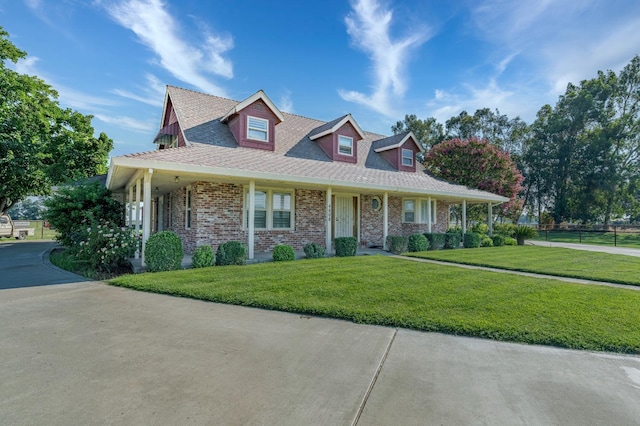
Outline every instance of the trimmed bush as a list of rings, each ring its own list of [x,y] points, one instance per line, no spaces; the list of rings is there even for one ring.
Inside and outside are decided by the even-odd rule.
[[[335,250],[336,256],[340,257],[355,256],[357,249],[357,239],[354,237],[339,237],[334,239],[335,246]]]
[[[492,247],[494,246],[492,238],[487,235],[482,235],[480,238],[480,247]]]
[[[428,250],[434,250],[443,248],[445,240],[445,234],[441,233],[425,233],[424,235],[428,241]]]
[[[325,248],[321,246],[314,242],[305,245],[303,249],[307,258],[320,258],[324,256],[325,252]]]
[[[479,233],[473,232],[468,232],[464,234],[463,240],[463,244],[464,248],[476,248],[480,246],[481,236]]]
[[[472,232],[477,233],[483,235],[487,235],[489,232],[489,228],[487,224],[483,223],[477,223],[473,225],[472,225],[470,229]]]
[[[506,237],[512,237],[516,226],[512,224],[495,224],[493,228],[494,232],[494,234],[497,234],[502,235]]]
[[[273,261],[291,261],[295,260],[295,253],[292,247],[288,245],[278,245],[274,247],[273,254]]]
[[[429,248],[429,243],[427,239],[424,234],[416,233],[418,234],[413,234],[409,237],[408,242],[407,248],[409,252],[414,252],[425,251]]]
[[[459,248],[461,239],[461,234],[456,231],[450,231],[452,230],[448,231],[444,234],[444,244],[443,248],[446,249],[452,249]]]
[[[243,243],[236,241],[229,241],[218,246],[216,253],[215,263],[217,266],[238,265],[243,265],[246,263],[247,255],[247,249]]]
[[[528,226],[520,225],[515,228],[513,236],[514,236],[516,240],[518,245],[524,245],[524,241],[537,236],[537,231],[533,228]]]
[[[387,244],[388,250],[392,253],[396,254],[400,254],[406,250],[408,238],[403,236],[398,236],[388,235],[387,238]]]
[[[497,247],[505,245],[505,239],[506,237],[500,234],[497,234],[492,237],[493,245]]]
[[[192,260],[192,268],[200,268],[213,266],[214,260],[214,255],[212,247],[209,245],[206,245],[197,247],[193,255]]]
[[[517,240],[511,237],[505,237],[504,241],[504,245],[509,246],[513,246],[517,245]]]
[[[177,270],[181,269],[181,264],[183,257],[183,249],[180,237],[172,231],[163,231],[150,236],[146,242],[144,254],[148,272],[153,272]]]

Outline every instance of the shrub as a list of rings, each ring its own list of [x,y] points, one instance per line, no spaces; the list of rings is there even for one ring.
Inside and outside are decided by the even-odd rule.
[[[217,266],[238,265],[243,265],[246,263],[247,255],[247,249],[243,243],[236,241],[229,241],[218,246],[216,253],[215,263]]]
[[[443,247],[445,240],[445,234],[441,233],[426,233],[424,234],[428,241],[428,250],[434,250],[443,248]]]
[[[183,257],[183,250],[182,243],[179,236],[172,231],[162,231],[149,237],[146,243],[144,252],[147,271],[152,272],[176,270],[181,269],[181,264]]]
[[[503,246],[505,243],[505,239],[506,237],[500,234],[497,234],[492,237],[493,246],[500,247],[498,246]]]
[[[513,246],[517,245],[517,240],[511,237],[505,237],[504,241],[504,245],[507,246]]]
[[[87,232],[82,230],[99,223],[107,222],[117,227],[124,226],[124,206],[111,196],[111,191],[107,190],[104,185],[98,182],[70,186],[62,186],[55,195],[45,201],[46,210],[45,217],[57,233],[56,238],[63,246],[70,247],[79,243]]]
[[[291,261],[295,260],[295,253],[292,247],[288,245],[277,245],[273,251],[273,261]]]
[[[98,221],[92,221],[90,225],[82,228],[77,228],[75,235],[76,243],[69,249],[76,262],[87,265],[90,270],[97,271],[103,271],[110,272],[116,269],[121,265],[125,263],[127,259],[133,256],[138,245],[138,240],[134,237],[129,229],[125,227],[120,227],[113,223],[103,220]]]
[[[512,237],[516,226],[512,224],[495,224],[494,227],[494,234],[502,235],[506,237]]]
[[[192,260],[192,267],[197,268],[208,267],[213,266],[214,260],[214,255],[213,250],[210,245],[205,245],[197,247],[194,253]]]
[[[408,240],[408,244],[407,247],[408,251],[413,252],[425,251],[429,248],[429,243],[425,235],[418,233],[411,235]]]
[[[472,225],[470,229],[472,232],[483,235],[487,235],[489,232],[489,228],[487,224],[483,223],[477,223],[473,225]]]
[[[487,235],[482,235],[480,238],[480,247],[492,247],[494,246],[493,241],[493,239]]]
[[[524,245],[524,241],[537,236],[537,231],[533,228],[528,226],[520,225],[515,228],[513,235],[517,241],[517,245]]]
[[[357,239],[354,237],[339,237],[335,239],[335,248],[336,256],[341,257],[352,256],[356,256],[357,246]]]
[[[392,253],[396,254],[400,254],[406,250],[408,238],[407,237],[390,235],[387,238],[387,244],[388,250]]]
[[[307,258],[320,258],[324,256],[325,252],[325,248],[319,245],[314,242],[310,243],[309,243],[304,246],[304,251]]]
[[[464,234],[463,240],[463,244],[464,248],[476,248],[480,246],[481,236],[479,233],[473,232],[468,232]]]
[[[444,235],[444,244],[443,248],[446,249],[450,249],[459,248],[461,239],[461,234],[456,230],[448,230]]]

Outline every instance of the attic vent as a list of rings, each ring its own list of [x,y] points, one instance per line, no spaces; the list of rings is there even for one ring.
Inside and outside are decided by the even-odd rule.
[[[259,103],[256,103],[253,107],[254,110],[257,110],[262,111],[263,109],[263,104]]]

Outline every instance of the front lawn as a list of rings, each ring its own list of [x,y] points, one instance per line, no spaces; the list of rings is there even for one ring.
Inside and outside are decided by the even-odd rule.
[[[406,253],[407,256],[431,259],[449,262],[544,274],[634,285],[640,285],[640,257],[628,256],[563,248],[532,246],[505,246],[485,248],[453,250],[442,250],[413,253]]]
[[[216,267],[170,272],[122,276],[110,281],[113,285],[204,300],[345,319],[356,322],[489,338],[493,339],[582,349],[640,353],[640,292],[625,289],[564,283],[552,280],[480,271],[381,256],[360,256],[347,258],[330,258],[238,266]]]

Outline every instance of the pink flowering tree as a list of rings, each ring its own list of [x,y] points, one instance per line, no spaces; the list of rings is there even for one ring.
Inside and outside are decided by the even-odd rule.
[[[487,139],[469,138],[471,139],[451,139],[436,145],[425,155],[424,165],[428,172],[435,176],[451,182],[486,191],[506,197],[511,200],[497,207],[499,215],[510,218],[516,222],[522,211],[522,200],[517,197],[522,190],[523,176],[508,153],[491,144]],[[481,206],[475,207],[467,217],[477,219],[483,210],[486,217],[486,208]]]

